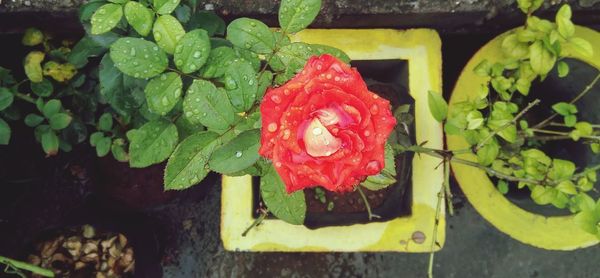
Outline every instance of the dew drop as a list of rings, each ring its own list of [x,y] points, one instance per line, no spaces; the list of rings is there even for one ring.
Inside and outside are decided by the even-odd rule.
[[[195,53],[194,51],[193,57],[196,58],[200,58],[201,54],[201,52],[200,51],[196,51]]]
[[[278,169],[279,168],[282,166],[282,163],[280,162],[276,162],[275,165]]]
[[[272,97],[271,95],[271,100],[277,104],[280,104],[281,102],[281,98],[277,95],[273,95]]]
[[[175,64],[178,66],[180,66],[184,63],[183,62],[181,59],[177,59],[179,60],[176,60]]]
[[[164,96],[161,101],[163,106],[167,106],[169,103],[169,101],[167,97],[165,96]]]
[[[237,151],[235,154],[236,157],[239,158],[242,156],[242,152],[241,151]]]
[[[195,71],[197,68],[195,64],[192,64],[189,66],[190,70]]]
[[[340,81],[340,77],[338,76],[337,76],[333,79],[336,81]]]
[[[161,75],[160,79],[163,81],[165,81],[167,78],[166,74],[162,74],[164,75]]]
[[[206,111],[205,113],[202,114],[203,117],[206,117],[207,115]]]
[[[364,130],[364,136],[368,137],[369,135],[370,137],[370,131],[366,130],[365,132]]]
[[[287,129],[283,131],[282,139],[285,140],[289,139],[289,138],[291,134],[290,130]]]
[[[315,135],[321,135],[323,131],[322,130],[320,127],[316,127],[312,130],[312,134]]]
[[[371,106],[370,111],[372,115],[377,115],[378,113],[378,106],[375,104]]]
[[[193,113],[191,112],[187,112],[185,113],[186,117],[192,117]]]
[[[277,129],[277,124],[275,123],[270,123],[267,128],[268,131],[271,132],[275,132]]]

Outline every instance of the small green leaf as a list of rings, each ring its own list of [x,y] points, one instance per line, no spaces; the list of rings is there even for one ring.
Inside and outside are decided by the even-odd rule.
[[[42,147],[45,153],[49,156],[51,156],[57,154],[59,147],[59,139],[53,130],[47,130],[46,132],[42,134],[41,139]]]
[[[175,48],[174,60],[177,67],[179,69],[183,72],[188,74],[196,71],[202,67],[206,62],[209,56],[211,50],[209,37],[206,31],[201,29],[196,29],[185,34],[177,44]]]
[[[577,194],[577,190],[575,186],[572,181],[568,180],[566,180],[561,182],[556,186],[556,188],[557,190],[564,193],[572,195]]]
[[[155,120],[145,124],[137,130],[130,130],[127,134],[130,144],[129,152],[130,154],[130,166],[134,168],[143,168],[163,161],[169,157],[175,148],[178,142],[178,133],[175,125],[165,120]]]
[[[151,111],[160,115],[165,115],[172,110],[175,105],[180,101],[181,97],[183,84],[180,76],[176,73],[172,72],[168,72],[154,78],[147,84],[144,90],[148,107]]]
[[[261,100],[266,92],[267,88],[272,85],[273,78],[273,74],[271,71],[265,70],[259,75],[258,80],[257,96],[257,100]]]
[[[104,138],[104,133],[102,132],[95,132],[90,135],[90,145],[94,147],[96,147],[97,143],[101,140],[100,139]]]
[[[123,15],[123,10],[122,6],[118,4],[109,3],[102,6],[92,15],[91,20],[92,29],[90,34],[97,35],[108,32],[113,29],[120,21]]]
[[[555,181],[559,181],[570,180],[574,173],[576,168],[574,163],[570,161],[558,159],[553,159],[552,163],[552,167],[548,173],[549,178]]]
[[[4,120],[0,118],[0,145],[8,145],[11,135],[11,129],[9,125]]]
[[[475,67],[473,70],[478,76],[486,77],[490,75],[491,71],[491,65],[489,61],[487,60],[483,60],[476,66]]]
[[[533,189],[531,193],[531,197],[534,201],[535,203],[540,205],[544,205],[552,203],[557,196],[558,191],[555,188],[538,185],[536,185]]]
[[[229,47],[223,46],[212,49],[206,62],[204,66],[200,71],[200,75],[205,78],[218,78],[224,75],[225,71],[232,62],[236,59],[236,55],[233,49]]]
[[[296,42],[283,46],[280,50],[276,52],[274,57],[269,62],[269,64],[274,71],[284,72],[277,75],[276,82],[279,84],[283,84],[303,69],[307,61],[313,54],[313,47],[307,44],[300,42]]]
[[[574,115],[568,115],[564,117],[564,122],[567,127],[574,127],[577,121],[577,117]]]
[[[176,45],[181,38],[185,35],[185,31],[182,26],[176,18],[170,15],[163,15],[158,17],[154,24],[153,31],[153,35],[156,42],[164,51],[170,54],[174,53]]]
[[[497,184],[497,188],[499,192],[503,194],[507,194],[509,190],[509,188],[508,183],[504,180],[499,180]]]
[[[272,166],[271,166],[263,177],[261,177],[260,186],[260,191],[262,199],[271,213],[279,219],[291,224],[300,225],[304,223],[306,212],[306,204],[304,192],[300,190],[290,194],[287,193],[285,185],[278,174]]]
[[[530,60],[531,66],[534,71],[540,75],[546,75],[553,68],[556,61],[556,56],[552,53],[546,49],[541,41],[536,41],[529,47],[530,55]]]
[[[41,97],[48,97],[52,94],[54,89],[52,83],[52,82],[47,79],[43,79],[42,81],[38,83],[32,82],[30,83],[30,87],[32,91],[32,92]]]
[[[101,139],[100,137],[96,143],[96,153],[98,157],[103,157],[107,155],[110,152],[112,143],[112,139],[109,137],[102,137]]]
[[[14,99],[14,95],[6,88],[0,87],[0,111],[2,111],[9,107],[13,103]]]
[[[179,4],[181,0],[154,0],[153,3],[154,8],[155,8],[157,13],[163,15],[169,14],[175,10]]]
[[[258,150],[260,146],[260,129],[255,129],[243,132],[228,143],[214,151],[209,160],[209,166],[211,170],[223,174],[228,174],[237,172],[246,169],[255,163],[259,158]]]
[[[195,80],[188,89],[183,104],[184,115],[189,122],[196,125],[201,124],[209,128],[217,130],[224,130],[231,126],[234,120],[234,115],[233,108],[225,92],[221,89],[218,90],[211,82],[203,80]]]
[[[126,162],[129,160],[129,156],[126,151],[124,146],[125,144],[124,140],[120,138],[113,140],[111,147],[111,152],[114,158],[118,161],[122,162]]]
[[[555,19],[557,26],[558,32],[566,39],[570,38],[574,34],[575,30],[574,24],[571,22],[571,18],[572,14],[570,6],[568,4],[564,4],[559,10],[556,15]]]
[[[206,30],[209,36],[219,35],[221,36],[225,34],[226,26],[225,21],[218,16],[212,11],[198,11],[192,15],[189,21],[186,26],[188,30],[198,29],[202,29]]]
[[[349,56],[344,52],[341,50],[337,48],[326,45],[316,44],[309,44],[312,49],[312,53],[319,56],[323,54],[329,54],[335,57],[345,63],[349,64],[351,60]]]
[[[572,37],[574,38],[569,39],[569,44],[579,53],[584,56],[588,57],[592,57],[593,55],[593,48],[590,42],[582,38],[576,37]]]
[[[26,46],[34,46],[39,44],[43,42],[44,36],[42,32],[39,29],[35,28],[29,28],[25,30],[25,33],[22,39],[22,44]]]
[[[154,43],[138,38],[124,37],[126,38],[121,38],[111,45],[110,50],[110,57],[114,63],[115,66],[122,72],[130,76],[137,78],[151,78],[163,72],[168,67],[168,60],[166,54]]]
[[[24,69],[27,76],[31,82],[41,82],[43,79],[43,73],[42,69],[41,64],[45,57],[45,53],[38,51],[33,51],[28,53],[24,60]]]
[[[36,114],[30,113],[32,114],[29,114],[25,117],[24,122],[28,127],[35,127],[42,123],[44,121],[44,117],[41,116]]]
[[[477,156],[479,164],[484,165],[482,166],[487,166],[493,163],[494,161],[498,156],[500,149],[499,145],[494,141],[496,140],[490,140],[490,142],[486,144],[478,150],[477,151]]]
[[[124,10],[124,15],[128,22],[134,29],[137,33],[143,36],[147,36],[151,31],[154,19],[154,14],[151,9],[148,8],[138,2],[134,1],[130,1],[125,5]]]
[[[165,190],[182,190],[190,187],[196,184],[205,178],[209,171],[207,165],[209,158],[214,150],[220,143],[219,135],[213,132],[200,132],[190,136],[178,145],[176,149],[169,159],[165,169],[164,186]]]
[[[65,113],[56,113],[49,118],[49,122],[50,126],[53,130],[61,130],[65,128],[70,124],[72,120],[71,116]]]
[[[448,106],[442,95],[438,93],[430,91],[428,93],[428,104],[431,114],[438,122],[442,122],[446,119],[448,108]]]
[[[178,20],[182,23],[186,23],[190,20],[192,11],[190,7],[186,5],[179,5],[175,10],[175,15]]]
[[[273,34],[265,24],[257,20],[248,18],[238,18],[230,23],[227,28],[227,40],[231,41],[232,44],[243,49],[247,49],[259,54],[267,54],[272,53],[275,46],[275,40]]]
[[[598,224],[599,220],[597,216],[595,215],[593,210],[583,210],[577,214],[574,218],[574,220],[578,227],[587,232],[594,235],[598,233]]]
[[[60,100],[52,99],[51,98],[44,106],[42,112],[45,117],[49,119],[54,115],[59,112],[62,106],[61,102]]]
[[[571,104],[564,102],[560,102],[553,105],[552,104],[552,109],[557,113],[560,115],[565,116],[567,116],[578,112],[577,109],[577,107]]]
[[[396,172],[396,167],[393,148],[388,144],[386,144],[385,149],[385,165],[381,172],[376,175],[372,175],[367,177],[360,185],[372,191],[380,190],[389,186],[396,183],[396,178],[395,180]]]
[[[566,62],[562,61],[559,61],[557,66],[558,76],[562,78],[568,75],[569,71],[569,66]]]
[[[519,59],[525,57],[529,52],[528,45],[525,43],[519,41],[517,35],[518,34],[511,34],[504,38],[502,42],[502,50],[503,50],[505,54],[512,58]]]
[[[256,77],[256,73],[252,67],[248,62],[240,60],[236,60],[229,65],[225,72],[224,81],[226,90],[232,105],[236,112],[246,112],[255,104],[258,86],[258,82]]]
[[[113,118],[111,113],[103,113],[99,119],[98,124],[98,129],[102,131],[111,131],[113,124]]]
[[[321,0],[282,0],[279,10],[278,15],[279,22],[283,32],[290,33],[295,33],[305,28],[313,21],[320,11],[321,5]]]

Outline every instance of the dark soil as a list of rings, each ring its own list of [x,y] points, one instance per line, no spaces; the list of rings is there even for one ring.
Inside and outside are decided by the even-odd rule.
[[[324,203],[320,201],[318,196],[315,192],[315,189],[308,189],[304,191],[306,195],[307,212],[313,212],[320,213],[329,211],[345,213],[360,212],[366,212],[366,207],[358,191],[355,191],[347,193],[337,193],[324,190],[325,198],[326,201]],[[371,208],[377,208],[381,206],[387,197],[389,192],[393,186],[377,191],[371,191],[365,188],[362,189],[367,198]],[[331,211],[328,207],[330,202],[334,203]]]

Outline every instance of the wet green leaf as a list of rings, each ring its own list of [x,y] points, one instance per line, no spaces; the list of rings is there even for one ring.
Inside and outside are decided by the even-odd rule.
[[[137,78],[151,78],[161,73],[167,68],[168,62],[166,54],[154,43],[138,38],[125,37],[117,40],[110,48],[110,56],[115,65],[119,70],[128,75]]]
[[[279,22],[283,32],[290,33],[295,33],[307,27],[313,21],[320,11],[321,5],[321,0],[282,0],[279,10],[278,15]]]
[[[157,120],[146,123],[138,129],[130,130],[127,134],[130,144],[129,150],[130,156],[130,166],[134,168],[143,168],[163,161],[169,157],[175,148],[178,142],[178,133],[175,125],[165,120]]]
[[[180,101],[181,97],[183,84],[180,76],[176,73],[172,72],[164,73],[150,80],[144,89],[148,107],[151,111],[160,115],[165,115],[172,110],[175,105]]]
[[[174,61],[178,69],[185,73],[191,73],[200,69],[206,62],[211,51],[210,42],[207,32],[201,29],[196,29],[185,34],[177,44],[175,48]]]
[[[227,96],[224,91],[215,87],[211,82],[203,80],[195,80],[188,89],[183,104],[184,117],[191,123],[196,125],[201,124],[209,128],[217,130],[224,130],[231,126],[234,120],[234,115],[233,108]]]
[[[219,135],[213,132],[204,131],[206,132],[200,132],[190,136],[178,145],[176,149],[169,159],[165,171],[164,186],[165,190],[182,190],[190,187],[196,184],[205,178],[209,171],[207,165],[209,158],[216,147],[220,144]]]
[[[91,34],[98,35],[109,31],[116,27],[120,21],[123,15],[123,10],[122,6],[118,4],[109,3],[102,6],[92,15],[91,20],[92,29],[91,30]]]
[[[396,172],[396,167],[395,163],[394,152],[392,148],[389,144],[386,144],[385,149],[385,162],[384,169],[379,173],[375,175],[368,176],[360,185],[370,190],[375,191],[380,190],[389,186],[396,183],[396,178],[395,180]]]
[[[236,55],[233,49],[225,46],[214,48],[212,49],[206,62],[199,72],[202,77],[207,78],[218,78],[223,76],[226,70],[231,63],[236,59]]]
[[[327,45],[315,44],[309,44],[312,49],[312,53],[319,56],[323,54],[329,54],[337,58],[343,62],[346,63],[350,63],[351,59],[350,58],[346,53],[339,49]]]
[[[100,93],[107,103],[119,114],[126,117],[130,117],[139,110],[138,109],[144,102],[144,89],[146,86],[146,81],[134,78],[124,74],[118,69],[114,65],[109,55],[105,55],[100,63],[99,75],[100,87]]]
[[[143,36],[147,36],[151,31],[154,19],[154,14],[151,9],[148,8],[138,2],[134,1],[130,1],[125,5],[124,10],[124,15],[128,22],[134,29],[137,33]]]
[[[164,51],[172,55],[179,40],[185,35],[185,31],[182,26],[176,18],[170,15],[163,15],[158,17],[154,24],[153,31],[153,35],[156,42]]]
[[[275,46],[275,42],[273,34],[265,24],[257,20],[248,18],[238,18],[230,23],[227,28],[227,39],[236,46],[243,49],[247,49],[260,54],[268,54],[272,52]]]
[[[190,20],[191,16],[191,12],[192,12],[190,7],[186,5],[179,5],[175,10],[175,15],[178,20],[182,23],[186,23]]]
[[[225,34],[226,26],[225,21],[218,16],[212,11],[199,11],[192,15],[186,27],[190,30],[196,29],[200,28],[206,30],[209,36],[219,35],[221,36]]]
[[[260,146],[260,129],[254,129],[243,132],[223,146],[214,151],[209,161],[209,166],[211,170],[223,174],[228,174],[237,172],[246,169],[255,163],[259,158],[258,150]]]
[[[279,219],[291,224],[298,225],[302,225],[304,222],[306,214],[306,205],[304,192],[300,190],[290,194],[287,193],[285,186],[279,175],[272,166],[266,171],[266,174],[261,178],[260,185],[260,191],[262,199],[271,213]]]
[[[236,60],[229,65],[225,72],[224,78],[225,88],[235,112],[241,112],[248,111],[253,106],[257,96],[258,82],[256,75],[256,73],[252,67],[248,62],[240,60]]]
[[[154,0],[153,3],[154,8],[156,9],[157,13],[162,15],[169,14],[175,10],[179,4],[181,0]]]

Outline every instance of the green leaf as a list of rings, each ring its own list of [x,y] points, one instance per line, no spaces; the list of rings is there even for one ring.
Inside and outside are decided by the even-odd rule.
[[[211,170],[225,175],[237,172],[246,169],[255,163],[259,158],[258,150],[260,146],[260,129],[254,129],[243,132],[228,143],[214,151],[209,161],[209,166]]]
[[[186,5],[179,5],[175,10],[175,15],[179,22],[183,23],[187,23],[190,20],[191,16],[191,12],[192,12],[190,7]]]
[[[175,105],[180,101],[181,97],[183,83],[179,74],[172,72],[168,72],[154,78],[147,84],[144,90],[148,107],[151,111],[160,115],[165,115],[172,110]]]
[[[44,121],[44,117],[41,116],[36,114],[30,113],[32,114],[29,114],[25,117],[24,122],[28,127],[35,127],[42,123]]]
[[[203,80],[195,80],[188,89],[183,104],[184,115],[189,122],[193,124],[201,124],[209,128],[217,130],[224,130],[231,126],[235,118],[233,108],[225,92],[216,88],[211,82]]]
[[[590,42],[582,38],[576,37],[572,37],[574,38],[569,39],[569,45],[570,45],[579,53],[584,56],[588,57],[592,57],[593,55],[593,48]]]
[[[112,29],[117,26],[121,19],[123,15],[123,9],[121,5],[109,3],[102,6],[92,15],[91,20],[92,29],[91,30],[91,34],[96,35],[108,32]]]
[[[574,115],[568,115],[564,117],[564,122],[567,127],[571,127],[575,126],[575,125],[577,121],[577,117]]]
[[[552,109],[557,113],[560,115],[565,116],[567,116],[578,112],[577,109],[577,107],[575,105],[564,102],[560,102],[553,105],[552,104]]]
[[[176,45],[181,38],[185,35],[185,31],[182,26],[176,18],[170,15],[163,15],[158,17],[154,24],[153,31],[153,35],[155,40],[160,47],[166,52],[170,54],[174,53]]]
[[[552,203],[557,196],[558,191],[555,188],[538,185],[536,185],[533,189],[531,193],[531,197],[534,201],[535,203],[540,205],[544,205]]]
[[[124,146],[125,144],[124,140],[120,138],[113,140],[111,147],[111,152],[114,158],[118,161],[122,162],[126,162],[130,159],[126,151]]]
[[[509,190],[509,188],[508,183],[504,180],[499,180],[497,184],[497,188],[499,192],[503,194],[507,194]]]
[[[206,62],[209,56],[211,50],[210,41],[207,32],[201,29],[196,29],[185,34],[177,44],[175,48],[174,60],[177,67],[179,69],[183,72],[188,74],[196,71],[202,67]]]
[[[569,180],[565,180],[565,181],[560,182],[556,187],[557,190],[564,193],[572,195],[577,194],[577,190],[573,182]]]
[[[575,124],[575,128],[578,132],[579,130],[580,135],[585,136],[589,136],[593,134],[593,127],[590,123],[586,122],[579,122]]]
[[[49,119],[54,115],[59,112],[62,106],[61,102],[60,100],[52,99],[51,98],[44,106],[42,112],[45,117]]]
[[[448,106],[442,95],[438,93],[430,91],[428,93],[428,104],[431,114],[438,122],[442,122],[446,119],[448,108]]]
[[[143,36],[147,36],[151,31],[154,19],[154,14],[151,9],[148,8],[138,2],[134,1],[130,1],[125,5],[124,10],[124,15],[128,22],[134,29],[137,33]]]
[[[504,38],[502,42],[502,50],[503,50],[505,54],[512,58],[519,59],[525,57],[529,52],[528,45],[525,43],[520,42],[518,39],[517,34],[511,34]]]
[[[532,13],[536,10],[542,5],[544,1],[542,0],[517,0],[518,6],[521,10],[523,13],[528,14]]]
[[[12,104],[14,100],[14,95],[8,90],[10,89],[0,87],[0,111],[1,111],[7,108]]]
[[[265,24],[257,20],[248,18],[238,18],[230,23],[227,28],[227,40],[231,41],[232,44],[243,49],[247,49],[260,54],[267,54],[272,53],[275,46],[275,40],[273,34]]]
[[[386,144],[385,149],[385,165],[381,172],[376,175],[372,175],[367,177],[360,185],[370,190],[375,191],[380,190],[389,186],[396,183],[396,178],[395,180],[396,172],[396,167],[395,163],[394,152],[392,148],[389,144]]]
[[[136,79],[127,75],[123,74],[120,70],[115,67],[110,55],[106,54],[100,62],[99,76],[100,86],[100,93],[104,100],[119,114],[128,118],[137,112],[144,102],[144,91],[147,81],[140,79]]]
[[[116,67],[122,72],[130,76],[137,78],[151,78],[163,72],[168,67],[168,60],[166,55],[155,43],[138,38],[124,37],[126,38],[121,38],[111,45],[110,50],[110,56]]]
[[[486,59],[477,64],[473,70],[478,76],[486,77],[490,75],[491,71],[491,66],[490,62]]]
[[[27,76],[31,82],[41,82],[43,79],[43,73],[42,69],[41,64],[45,57],[45,53],[38,51],[33,51],[28,53],[24,60],[24,69]]]
[[[269,64],[274,71],[282,71],[283,73],[279,74],[276,80],[278,84],[284,83],[303,69],[307,61],[312,55],[313,48],[308,44],[299,42],[295,42],[281,48],[269,62]]]
[[[43,42],[44,36],[42,32],[39,29],[35,28],[29,28],[25,30],[25,33],[22,39],[22,44],[26,46],[34,46],[39,44]]]
[[[257,96],[257,100],[261,100],[266,92],[267,88],[272,85],[273,77],[273,73],[270,71],[267,70],[263,71],[261,75],[259,75],[258,79]]]
[[[113,119],[112,114],[108,113],[103,113],[99,119],[98,124],[98,129],[102,131],[111,131],[113,124]]]
[[[207,78],[218,78],[224,75],[225,71],[232,62],[236,59],[236,55],[233,49],[229,47],[223,46],[212,49],[206,62],[203,68],[199,72],[202,77]]]
[[[578,227],[587,232],[587,233],[594,234],[594,235],[598,233],[598,217],[594,214],[593,210],[583,210],[577,214],[574,218],[574,220]]]
[[[103,157],[107,155],[110,152],[112,143],[112,139],[109,137],[102,137],[101,139],[100,137],[96,143],[96,153],[98,157]]]
[[[278,14],[279,23],[284,33],[295,33],[305,28],[313,21],[320,11],[321,5],[321,0],[282,0]]]
[[[104,133],[102,132],[95,132],[90,135],[90,140],[89,138],[90,144],[91,146],[96,147],[97,143],[101,140],[100,139],[104,138]]]
[[[179,4],[181,0],[154,0],[153,3],[154,8],[155,8],[157,13],[162,15],[169,14],[175,10]]]
[[[233,52],[235,52],[237,57],[250,63],[256,72],[260,71],[261,67],[261,61],[258,55],[258,54],[248,50],[235,47]]]
[[[71,116],[65,113],[56,113],[49,118],[49,122],[50,126],[53,130],[61,130],[65,128],[70,124],[72,120]]]
[[[41,139],[42,147],[45,153],[50,156],[57,154],[59,147],[59,139],[53,130],[48,130],[42,134]]]
[[[468,123],[467,128],[468,130],[472,130],[477,129],[482,126],[482,125],[484,121],[483,116],[480,111],[475,110],[468,113],[466,118]]]
[[[556,56],[552,53],[546,49],[541,41],[536,41],[529,47],[530,55],[530,60],[531,66],[534,72],[541,75],[546,75],[553,68],[556,61]]]
[[[225,72],[224,78],[225,88],[235,112],[241,112],[248,111],[253,106],[256,99],[258,84],[256,73],[252,67],[248,62],[240,60],[236,60],[229,65]]]
[[[32,91],[32,92],[41,97],[49,97],[52,93],[54,89],[52,83],[52,82],[47,79],[43,79],[41,82],[37,83],[34,82],[30,83],[30,87]]]
[[[570,38],[574,34],[575,30],[574,24],[571,22],[571,18],[572,14],[570,6],[568,4],[564,4],[559,10],[556,15],[555,19],[557,26],[558,32],[566,39]]]
[[[88,62],[88,58],[98,56],[104,54],[111,44],[119,38],[115,33],[105,33],[107,34],[96,36],[85,36],[76,44],[68,55],[67,59],[69,63],[73,64],[77,68],[81,68],[85,66]]]
[[[11,135],[11,129],[9,125],[4,120],[0,118],[0,145],[8,145]]]
[[[477,156],[479,164],[484,165],[482,166],[487,166],[493,163],[496,158],[497,158],[500,151],[500,147],[499,146],[495,141],[496,140],[490,140],[490,142],[486,144],[478,150],[477,151]]]
[[[206,177],[209,171],[207,165],[209,159],[213,151],[220,143],[219,135],[213,132],[200,132],[190,136],[181,142],[169,159],[165,169],[164,186],[165,190],[182,190],[190,187],[196,184]]]
[[[569,66],[566,62],[562,61],[559,61],[557,67],[558,72],[558,76],[562,78],[568,75],[569,71]]]
[[[212,11],[198,11],[192,15],[189,21],[186,26],[188,30],[198,29],[198,28],[206,30],[209,36],[219,35],[221,36],[225,34],[226,26],[225,21],[218,16]]]
[[[286,193],[286,188],[279,175],[272,166],[271,166],[263,177],[261,177],[260,186],[260,191],[262,199],[271,213],[279,219],[291,224],[300,225],[304,223],[306,212],[306,205],[304,192],[300,190],[290,194]]]
[[[327,45],[315,44],[309,44],[312,49],[312,53],[319,56],[323,54],[329,54],[335,57],[345,63],[349,64],[351,60],[349,56],[346,53],[339,49]]]
[[[576,168],[574,163],[570,161],[558,159],[553,159],[552,163],[552,167],[548,173],[548,177],[555,181],[559,181],[570,180],[574,173]]]
[[[175,125],[165,120],[156,120],[145,124],[137,130],[132,130],[127,133],[128,138],[131,143],[129,148],[130,158],[130,166],[134,168],[143,168],[163,161],[169,157],[175,148],[178,142],[178,133]]]

